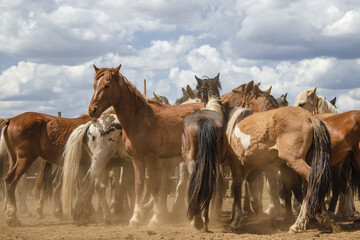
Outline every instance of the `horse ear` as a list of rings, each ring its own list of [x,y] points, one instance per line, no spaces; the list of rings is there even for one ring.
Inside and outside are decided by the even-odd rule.
[[[94,63],[93,65],[95,72],[96,72],[100,69],[96,67]]]
[[[259,87],[261,83],[262,82],[260,82],[255,85],[258,87]]]
[[[311,96],[315,95],[317,88],[318,87],[313,87],[315,88],[310,89],[309,93],[308,91],[308,96]]]
[[[336,102],[336,97],[334,97],[330,102],[331,104],[335,106]]]
[[[245,88],[245,92],[249,92],[253,89],[254,85],[254,81],[252,79],[250,82],[246,84]]]
[[[199,78],[195,75],[195,78],[199,86],[200,84],[201,86],[201,79]]]
[[[286,98],[288,93],[287,92],[284,96],[284,100],[286,100]]]
[[[119,71],[121,67],[121,63],[119,66],[115,68],[115,71],[118,72],[119,72]]]
[[[187,96],[186,90],[182,87],[182,90],[183,96]]]
[[[260,90],[258,86],[256,85],[255,85],[252,91],[253,95],[258,95],[260,92]]]
[[[153,95],[155,99],[158,99],[158,97],[153,91]]]
[[[195,96],[193,92],[193,91],[189,85],[187,85],[186,90],[189,97],[193,99],[194,97],[195,99]]]
[[[266,93],[270,94],[272,89],[272,87],[271,85],[267,91],[266,89]]]

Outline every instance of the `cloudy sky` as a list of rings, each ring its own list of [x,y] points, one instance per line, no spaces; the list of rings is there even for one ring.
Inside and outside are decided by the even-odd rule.
[[[122,63],[121,71],[139,90],[143,92],[143,80],[147,79],[147,92],[149,97],[154,92],[168,97],[172,104],[181,94],[181,88],[188,84],[195,87],[194,75],[211,77],[219,73],[223,87],[222,94],[250,80],[261,83],[262,90],[272,86],[272,94],[276,97],[287,92],[289,103],[293,105],[298,92],[310,87],[318,87],[318,93],[330,99],[336,96],[338,109],[345,111],[360,108],[360,2],[356,0],[302,0],[298,1],[280,0],[242,0],[238,1],[186,0],[99,1],[45,0],[2,0],[0,4],[0,118],[15,116],[26,111],[42,112],[54,115],[61,111],[64,117],[73,117],[86,112],[93,91],[92,86],[94,72],[92,63],[99,67],[115,67]]]

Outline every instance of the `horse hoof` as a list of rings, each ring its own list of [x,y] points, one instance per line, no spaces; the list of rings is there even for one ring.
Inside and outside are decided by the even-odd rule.
[[[129,227],[134,228],[138,227],[140,224],[140,222],[139,221],[131,220],[130,219],[129,226]]]
[[[198,230],[200,230],[204,227],[204,223],[202,219],[203,218],[196,218],[194,223],[194,227]]]
[[[18,227],[22,226],[22,225],[20,221],[17,217],[11,217],[10,219],[9,217],[6,221],[7,225],[10,227]]]
[[[289,233],[300,233],[301,231],[296,225],[292,225],[289,229]]]
[[[332,223],[331,226],[332,233],[338,233],[342,231],[340,226],[337,224]]]

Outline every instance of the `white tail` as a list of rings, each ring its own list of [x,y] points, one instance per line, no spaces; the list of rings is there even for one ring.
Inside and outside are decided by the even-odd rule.
[[[64,157],[63,174],[63,182],[61,194],[62,198],[63,211],[65,216],[71,216],[73,195],[75,194],[77,180],[79,170],[80,162],[82,156],[83,148],[83,138],[86,133],[88,128],[92,121],[86,123],[79,126],[75,129],[73,131],[69,137],[65,146],[64,154],[63,159]]]

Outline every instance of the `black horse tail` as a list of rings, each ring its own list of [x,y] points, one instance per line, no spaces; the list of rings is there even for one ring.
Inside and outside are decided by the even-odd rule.
[[[188,191],[188,205],[187,218],[191,221],[196,216],[200,214],[209,203],[216,190],[219,171],[219,167],[217,143],[217,138],[218,138],[215,126],[208,118],[200,118],[198,124],[198,150],[194,170],[191,176]]]
[[[314,146],[314,151],[311,169],[310,172],[306,198],[308,199],[307,214],[309,218],[313,218],[317,213],[321,213],[321,206],[325,196],[329,188],[331,180],[331,145],[330,136],[328,131],[325,125],[322,121],[317,118],[312,118],[311,121],[313,125],[314,129],[314,138],[313,142]]]
[[[34,188],[34,192],[37,194],[43,194],[43,197],[47,200],[51,200],[52,198],[53,192],[53,188],[52,184],[53,180],[52,173],[52,164],[44,160],[40,163],[40,167],[37,179]]]

